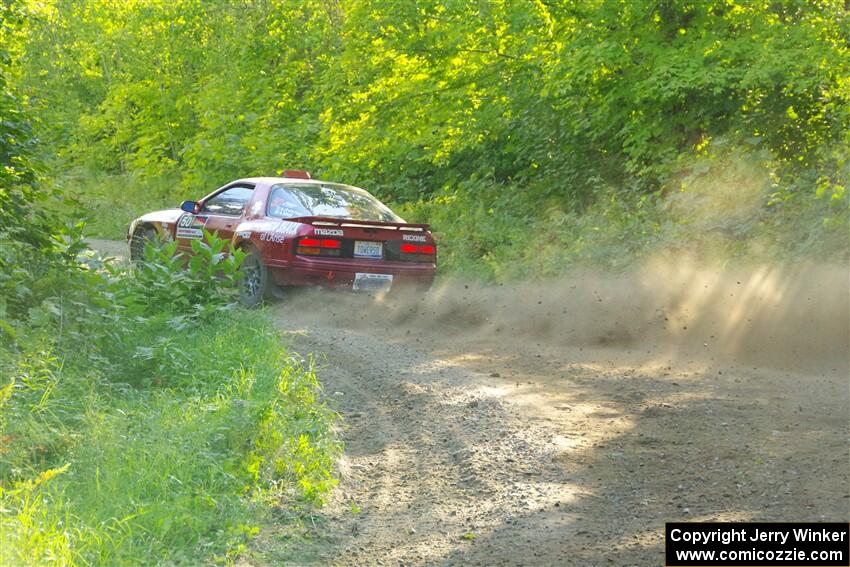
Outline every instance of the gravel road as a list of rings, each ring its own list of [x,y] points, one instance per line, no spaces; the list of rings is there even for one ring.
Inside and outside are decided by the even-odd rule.
[[[850,520],[848,433],[850,386],[847,365],[846,296],[823,294],[805,309],[778,309],[778,302],[800,301],[807,284],[780,277],[782,297],[771,295],[764,279],[750,274],[743,283],[714,281],[717,287],[738,289],[749,307],[743,322],[755,333],[733,332],[734,340],[719,340],[739,300],[702,302],[702,314],[689,317],[695,336],[670,332],[670,320],[682,325],[682,293],[659,298],[659,289],[623,294],[618,284],[591,279],[551,287],[475,290],[454,281],[425,300],[407,299],[394,305],[346,294],[300,293],[273,307],[287,341],[298,351],[315,353],[328,400],[341,412],[345,451],[338,489],[322,513],[300,532],[270,530],[259,539],[268,563],[360,565],[663,565],[663,522],[679,520]],[[761,296],[741,289],[759,285]]]

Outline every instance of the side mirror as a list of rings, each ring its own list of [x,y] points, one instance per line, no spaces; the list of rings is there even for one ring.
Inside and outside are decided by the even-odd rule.
[[[186,200],[181,203],[180,208],[182,210],[189,213],[194,213],[198,212],[199,208],[200,208],[198,203],[194,201]]]

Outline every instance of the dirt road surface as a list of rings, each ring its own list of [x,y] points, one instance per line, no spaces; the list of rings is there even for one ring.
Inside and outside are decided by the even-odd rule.
[[[677,263],[651,266],[634,274],[577,276],[543,284],[485,288],[449,281],[429,295],[389,303],[358,296],[320,292],[297,293],[272,307],[289,344],[300,353],[314,353],[328,400],[341,414],[345,455],[339,467],[340,484],[326,507],[299,529],[267,530],[256,543],[264,563],[314,565],[662,565],[664,521],[686,520],[847,521],[850,517],[850,491],[847,267],[710,271]]]
[[[113,240],[90,238],[86,238],[86,242],[90,248],[96,251],[100,254],[107,257],[122,260],[126,259],[129,253],[128,245],[126,241],[122,240]]]

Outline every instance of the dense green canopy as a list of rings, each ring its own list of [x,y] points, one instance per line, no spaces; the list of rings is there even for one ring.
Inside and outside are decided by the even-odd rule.
[[[148,181],[147,197],[123,195],[130,201],[176,200],[190,192],[205,192],[237,176],[275,173],[290,167],[305,168],[324,178],[361,185],[395,204],[412,203],[403,212],[452,232],[463,219],[445,218],[447,202],[468,213],[471,203],[487,202],[491,209],[519,218],[541,208],[574,213],[613,196],[620,203],[679,188],[682,179],[706,173],[705,158],[750,156],[767,183],[772,204],[800,194],[832,196],[846,213],[847,151],[850,142],[850,19],[844,0],[583,0],[579,1],[431,0],[315,0],[169,1],[47,0],[30,3],[30,23],[21,41],[20,84],[35,112],[37,131],[57,171],[71,167]],[[480,242],[473,256],[491,254],[493,246]],[[152,205],[139,202],[134,214]]]
[[[426,195],[445,184],[474,174],[504,180],[558,176],[552,191],[579,195],[599,179],[653,187],[667,175],[682,152],[697,152],[721,136],[769,149],[783,164],[814,168],[827,158],[824,147],[846,139],[850,124],[850,32],[847,9],[841,0],[599,1],[566,2],[429,0],[413,2],[316,0],[216,2],[184,0],[130,2],[57,0],[32,4],[34,20],[27,40],[24,83],[42,119],[42,129],[70,161],[115,171],[135,170],[149,174],[182,171],[193,184],[299,165],[326,173],[379,183],[396,198]]]

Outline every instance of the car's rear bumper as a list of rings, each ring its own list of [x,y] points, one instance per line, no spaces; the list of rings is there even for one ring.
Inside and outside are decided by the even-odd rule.
[[[274,281],[279,285],[338,287],[351,289],[357,273],[389,274],[393,276],[393,288],[402,287],[415,287],[427,289],[431,287],[436,273],[436,265],[432,263],[397,262],[350,259],[309,258],[298,256],[293,260],[286,262],[276,262],[268,267],[272,274]]]

